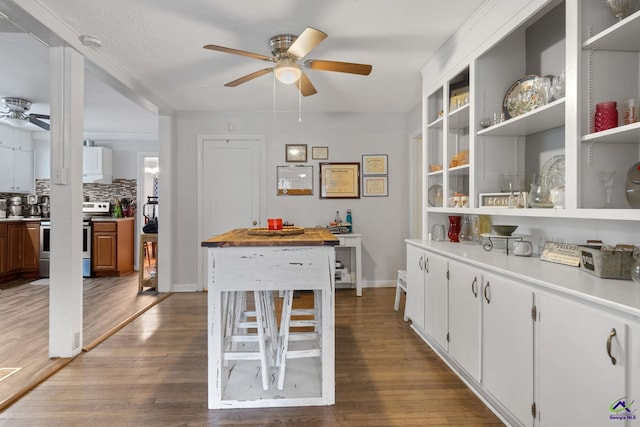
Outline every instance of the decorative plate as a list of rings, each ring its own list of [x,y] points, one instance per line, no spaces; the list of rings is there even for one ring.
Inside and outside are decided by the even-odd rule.
[[[548,160],[541,169],[540,183],[544,188],[549,189],[559,186],[564,186],[565,182],[565,155],[557,155]]]
[[[535,94],[531,94],[534,80],[540,76],[533,74],[527,75],[517,80],[510,86],[505,95],[503,101],[503,108],[506,118],[512,118],[530,111],[538,107],[541,102]],[[524,100],[519,98],[519,94],[521,96]]]
[[[442,197],[442,186],[437,184],[436,185],[432,185],[428,190],[428,202],[429,206],[434,207],[438,206],[438,199],[440,199],[440,205],[441,207]]]

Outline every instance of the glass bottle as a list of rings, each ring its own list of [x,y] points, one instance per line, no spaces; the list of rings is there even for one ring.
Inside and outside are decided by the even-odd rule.
[[[339,211],[336,211],[336,213],[335,217],[334,222],[336,222],[337,225],[338,223],[338,225],[342,223],[342,222]]]
[[[464,215],[462,221],[458,237],[459,242],[464,243],[472,243],[472,238],[471,231],[472,233],[471,223],[470,219],[468,215]]]

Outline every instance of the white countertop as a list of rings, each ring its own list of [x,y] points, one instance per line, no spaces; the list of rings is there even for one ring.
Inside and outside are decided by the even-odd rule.
[[[408,244],[424,248],[467,264],[474,265],[490,271],[511,277],[538,288],[561,294],[570,295],[609,309],[616,313],[624,313],[640,320],[640,285],[630,280],[601,279],[585,271],[580,267],[574,267],[542,261],[537,257],[522,257],[511,254],[507,256],[504,250],[495,248],[491,251],[485,251],[480,244],[469,244],[411,239],[406,239]]]

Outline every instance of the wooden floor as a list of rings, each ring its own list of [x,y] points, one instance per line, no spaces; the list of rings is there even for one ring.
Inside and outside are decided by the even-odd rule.
[[[0,381],[0,411],[25,392],[57,370],[69,363],[71,359],[64,358],[52,359],[48,357],[49,323],[49,287],[40,280],[30,279],[5,283],[0,291],[0,377],[12,371],[2,368],[21,368],[11,375]],[[137,294],[137,272],[118,278],[88,278],[83,280],[83,347],[88,349],[100,342],[114,329],[130,318],[166,296],[157,296],[153,293]],[[32,282],[41,284],[33,285]]]
[[[76,358],[61,370],[0,414],[0,425],[23,426],[166,426],[275,425],[279,424],[321,426],[493,426],[502,424],[402,320],[402,313],[393,311],[394,288],[365,289],[364,297],[356,298],[352,290],[338,291],[336,301],[336,405],[323,407],[207,410],[207,364],[206,293],[176,293],[154,306],[101,344]],[[302,294],[299,298],[308,298],[311,294]]]

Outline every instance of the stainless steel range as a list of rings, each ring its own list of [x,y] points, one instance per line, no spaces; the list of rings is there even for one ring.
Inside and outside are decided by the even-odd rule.
[[[110,211],[110,206],[109,202],[83,202],[82,234],[83,243],[82,250],[82,261],[83,277],[89,277],[91,274],[91,244],[92,238],[91,217],[96,216],[108,216]],[[50,265],[51,237],[51,220],[47,219],[42,219],[40,225],[40,277],[49,277]]]

